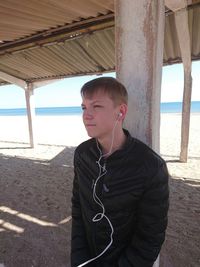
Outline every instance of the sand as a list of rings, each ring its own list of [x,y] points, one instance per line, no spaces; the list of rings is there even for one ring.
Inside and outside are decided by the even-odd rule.
[[[88,138],[79,116],[55,116],[51,117],[41,116],[36,116],[37,140],[39,144],[32,150],[28,143],[27,117],[4,117],[0,116],[0,238],[0,266],[11,267],[70,267],[69,259],[70,245],[71,215],[71,192],[73,176],[73,155],[75,147],[81,142]],[[200,216],[200,114],[191,114],[191,121],[188,163],[179,163],[180,143],[180,134],[181,118],[180,114],[161,114],[161,154],[167,162],[170,174],[170,201],[169,220],[166,237],[161,253],[161,267],[200,267],[200,236],[199,232]]]

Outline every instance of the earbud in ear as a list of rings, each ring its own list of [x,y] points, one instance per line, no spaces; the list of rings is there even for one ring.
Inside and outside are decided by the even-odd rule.
[[[118,117],[122,117],[123,114],[120,112],[119,114],[118,112]]]

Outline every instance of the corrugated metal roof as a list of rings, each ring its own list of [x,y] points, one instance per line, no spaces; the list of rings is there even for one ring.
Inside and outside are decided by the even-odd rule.
[[[176,30],[175,21],[173,13],[172,13],[168,16],[166,16],[165,21],[165,31],[164,46],[164,50],[163,61],[164,65],[182,62],[178,39]],[[200,5],[197,5],[192,8],[188,10],[188,19],[190,36],[191,44],[191,56],[192,60],[199,60],[200,58]]]
[[[37,80],[38,78],[43,79],[48,79],[62,77],[105,72],[114,70],[115,66],[114,39],[114,28],[98,31],[90,35],[86,35],[81,38],[66,41],[63,43],[30,49],[13,53],[14,54],[6,54],[1,56],[0,66],[0,70],[3,70],[9,74],[27,81]]]
[[[73,22],[78,21],[89,18],[107,14],[110,12],[114,12],[114,0],[58,0],[60,1],[54,0],[43,0],[39,1],[35,0],[7,0],[5,1],[0,1],[0,38],[3,42],[10,41],[23,38],[27,36],[30,36],[39,32],[43,32],[51,29],[55,29],[61,26],[73,23]]]
[[[0,1],[0,39],[2,42],[0,45],[0,71],[4,72],[29,82],[33,81],[75,76],[80,75],[99,73],[111,71],[115,70],[115,47],[114,24],[114,0],[75,0],[71,1],[63,0],[33,1],[23,0],[19,1],[13,0],[6,1]],[[166,10],[165,37],[163,61],[164,64],[170,64],[181,61],[179,45],[177,37],[173,13]],[[189,22],[189,26],[191,39],[192,59],[200,59],[200,7],[198,3],[188,10]]]

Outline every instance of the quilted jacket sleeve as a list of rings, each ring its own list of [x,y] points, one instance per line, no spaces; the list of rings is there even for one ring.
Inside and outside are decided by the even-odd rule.
[[[168,173],[167,168],[164,162],[158,169],[157,173],[152,177],[148,181],[145,186],[145,189],[137,211],[137,222],[135,234],[132,238],[131,244],[129,245],[121,256],[118,262],[118,267],[152,267],[154,262],[159,254],[162,244],[165,238],[165,232],[167,225],[167,215],[169,203],[168,177]]]
[[[72,196],[72,222],[71,243],[71,267],[75,267],[84,262],[90,258],[88,246],[84,227],[82,219],[81,209],[79,197],[79,188],[78,181],[76,173],[76,161],[74,161],[75,172],[73,185]]]

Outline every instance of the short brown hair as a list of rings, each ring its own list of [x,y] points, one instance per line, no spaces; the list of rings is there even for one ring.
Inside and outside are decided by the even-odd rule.
[[[81,96],[84,97],[89,97],[89,98],[93,96],[93,94],[99,91],[103,91],[103,92],[108,94],[109,96],[113,101],[115,105],[118,105],[123,103],[127,104],[128,102],[128,94],[126,89],[124,85],[120,83],[117,79],[110,77],[101,77],[92,80],[84,84],[81,89]]]

